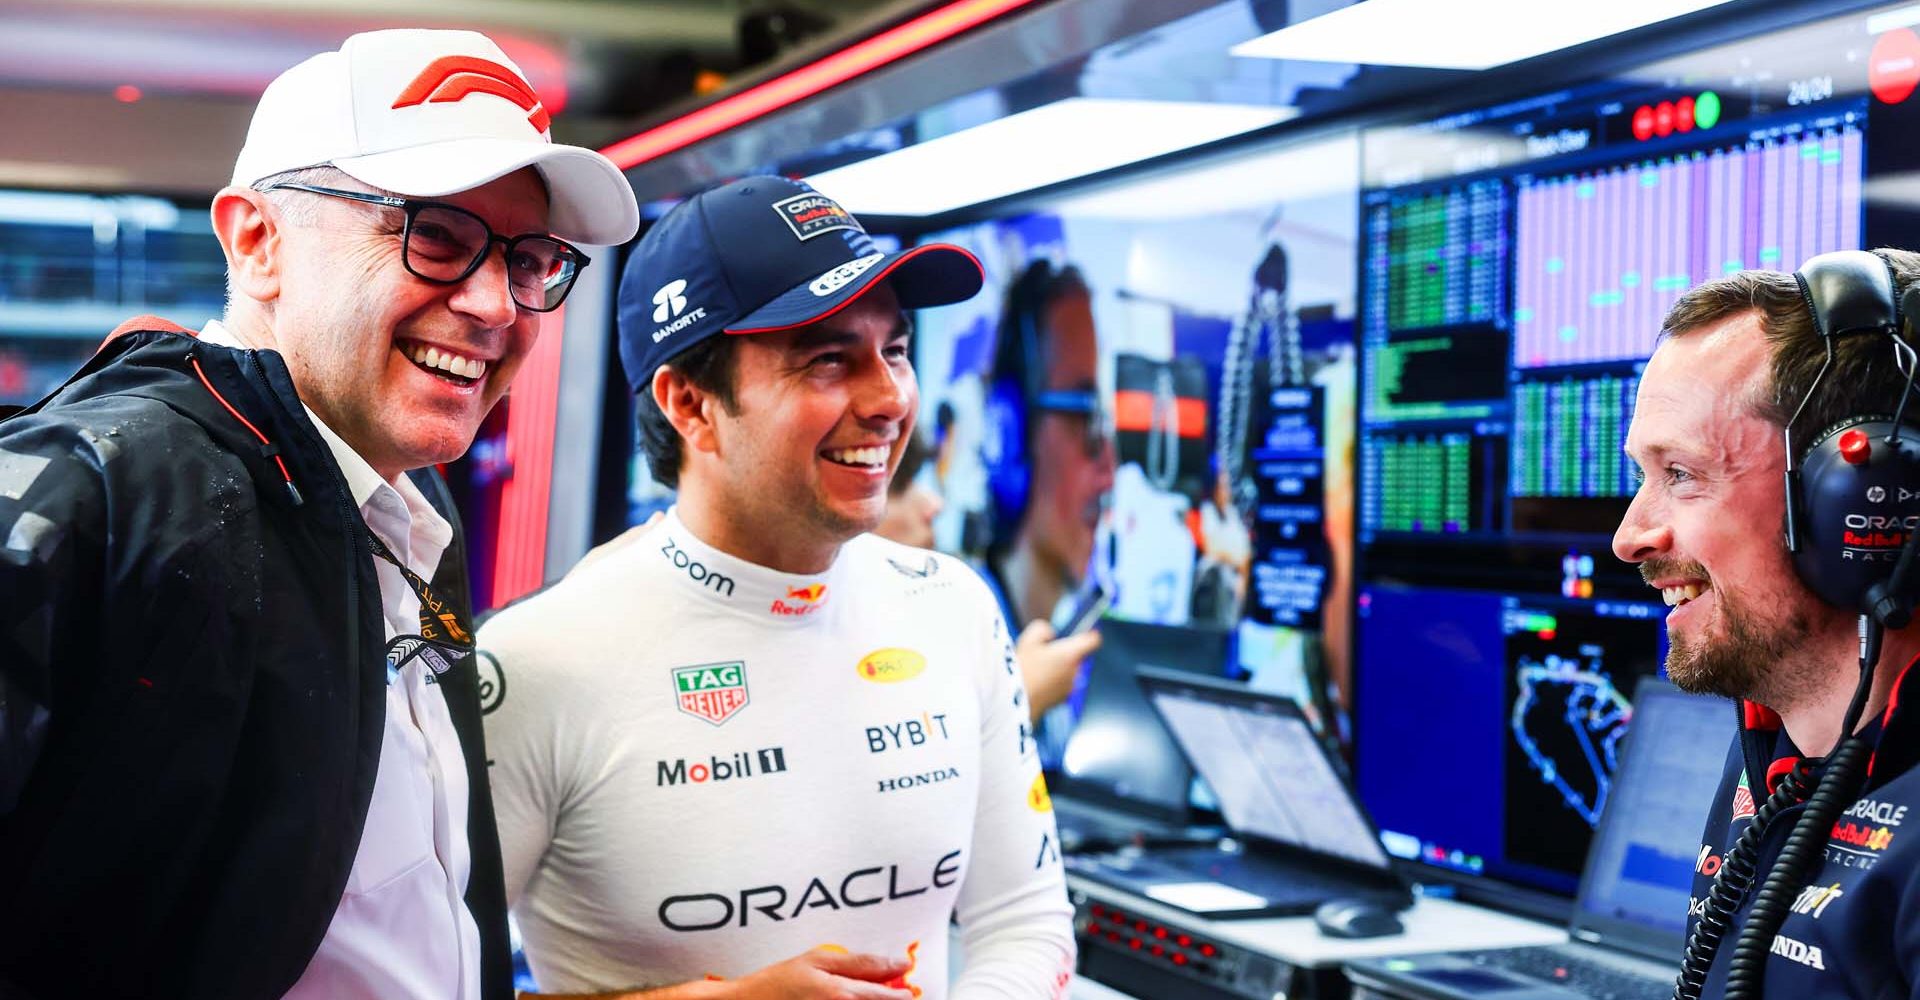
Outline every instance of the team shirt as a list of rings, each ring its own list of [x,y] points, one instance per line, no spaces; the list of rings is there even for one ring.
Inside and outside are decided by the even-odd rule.
[[[673,512],[645,536],[577,569],[554,587],[494,617],[479,638],[499,696],[486,717],[492,784],[511,900],[535,979],[544,992],[588,993],[741,976],[822,945],[909,958],[914,968],[897,984],[928,1000],[1064,996],[1075,950],[1056,833],[1006,628],[987,586],[961,561],[864,535],[846,544],[823,575],[788,575],[726,555],[697,539]],[[967,961],[949,983],[949,922],[957,922]]]
[[[1886,710],[1858,734],[1874,747],[1864,788],[1827,831],[1828,840],[1770,944],[1762,996],[1796,1000],[1920,997],[1920,834],[1904,824],[1911,818],[1920,826],[1920,717],[1910,706],[1920,703],[1920,674],[1909,665],[1901,674]],[[1741,839],[1782,776],[1794,768],[1802,756],[1775,716],[1749,707],[1744,714],[1744,733],[1734,741],[1698,854],[1692,861],[1695,874],[1688,925],[1690,933],[1697,927],[1729,849]],[[1708,1000],[1724,996],[1730,960],[1761,883],[1778,859],[1790,831],[1806,808],[1803,804],[1783,808],[1760,838],[1755,882],[1723,939],[1701,995]]]

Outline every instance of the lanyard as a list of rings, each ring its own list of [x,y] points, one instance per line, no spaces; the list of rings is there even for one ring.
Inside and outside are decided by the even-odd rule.
[[[373,554],[394,566],[419,599],[420,637],[439,644],[461,647],[464,653],[471,652],[473,640],[469,631],[463,624],[453,606],[435,596],[429,584],[416,573],[403,565],[380,538],[369,529],[368,535]]]

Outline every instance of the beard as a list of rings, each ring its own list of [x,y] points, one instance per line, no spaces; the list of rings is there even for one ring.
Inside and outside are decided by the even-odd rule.
[[[1669,633],[1669,649],[1666,661],[1667,676],[1675,686],[1690,692],[1754,701],[1774,708],[1790,702],[1808,673],[1792,662],[1810,646],[1817,627],[1809,609],[1821,607],[1810,591],[1766,602],[1784,610],[1784,615],[1773,620],[1764,619],[1739,596],[1715,586],[1710,590],[1718,604],[1719,634],[1684,637]],[[1642,576],[1648,581],[1672,575],[1711,580],[1704,568],[1697,563],[1651,562],[1642,564]],[[1789,585],[1806,591],[1796,578]]]

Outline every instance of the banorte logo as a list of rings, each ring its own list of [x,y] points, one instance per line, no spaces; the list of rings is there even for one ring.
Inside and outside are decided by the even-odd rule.
[[[916,677],[925,671],[927,661],[923,655],[911,649],[893,647],[876,650],[868,654],[859,661],[855,670],[861,678],[871,682],[888,684],[902,682]]]
[[[827,584],[815,582],[802,587],[789,587],[785,599],[775,598],[770,607],[770,612],[776,616],[795,617],[809,615],[819,611],[827,592]]]
[[[392,106],[397,109],[429,103],[454,103],[476,94],[488,94],[505,99],[528,112],[528,120],[537,132],[546,133],[550,127],[550,116],[533,90],[517,73],[502,64],[474,56],[450,55],[434,60],[404,88]]]

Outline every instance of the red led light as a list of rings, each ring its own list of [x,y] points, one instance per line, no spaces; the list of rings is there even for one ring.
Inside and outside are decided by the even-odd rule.
[[[1909,28],[1897,28],[1882,35],[1877,39],[1868,57],[1869,87],[1877,99],[1886,104],[1898,104],[1909,98],[1920,85],[1920,38]]]
[[[1162,957],[1165,953],[1165,949],[1163,946],[1155,944],[1151,949],[1151,954],[1156,957]]]
[[[1140,920],[1135,922],[1133,926],[1135,931],[1143,933],[1147,932],[1148,926],[1144,920]]]
[[[1187,964],[1188,960],[1187,956],[1182,953],[1175,953],[1172,958],[1173,963],[1177,965],[1183,965]]]
[[[1215,947],[1210,944],[1201,944],[1200,951],[1203,956],[1211,957],[1217,953]]]
[[[1654,130],[1654,112],[1652,106],[1642,105],[1635,112],[1632,119],[1632,130],[1636,139],[1644,141],[1652,137]]]
[[[1130,947],[1134,950],[1140,950],[1142,947],[1142,941],[1137,938],[1130,940]]]
[[[116,100],[122,103],[136,103],[142,99],[143,94],[139,87],[129,84],[124,84],[115,87],[113,93]]]
[[[1695,126],[1695,100],[1692,95],[1681,97],[1675,104],[1675,113],[1674,126],[1676,130],[1683,133],[1691,131]]]
[[[1092,916],[1097,918],[1103,916],[1106,911],[1104,907],[1098,904],[1092,906],[1090,911]]]
[[[1117,942],[1121,939],[1119,933],[1113,931],[1109,931],[1106,936],[1109,941]]]
[[[1672,102],[1662,101],[1654,107],[1654,133],[1662,138],[1671,134],[1674,128],[1674,107]]]
[[[1182,934],[1176,939],[1176,943],[1182,947],[1190,947],[1193,941],[1189,935]]]
[[[1154,937],[1160,940],[1164,940],[1168,937],[1168,933],[1165,927],[1157,927],[1154,931]]]
[[[1113,910],[1108,910],[1108,916],[1117,923],[1124,924],[1127,922],[1127,918],[1121,911]]]

